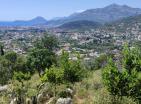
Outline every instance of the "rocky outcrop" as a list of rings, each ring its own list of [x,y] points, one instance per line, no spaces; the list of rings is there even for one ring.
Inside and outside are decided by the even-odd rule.
[[[38,95],[37,98],[37,104],[41,104],[49,101],[52,96],[48,95],[50,94],[44,93],[42,93]]]
[[[10,104],[17,104],[17,102],[16,98],[15,98],[11,100]]]
[[[56,103],[57,104],[73,104],[72,101],[72,99],[70,98],[59,98]]]
[[[74,95],[74,90],[70,89],[72,88],[67,88],[66,91],[67,94],[68,92],[71,97]]]
[[[8,85],[3,85],[5,86],[0,86],[0,92],[5,91],[8,89]]]
[[[26,99],[26,104],[32,104],[32,100],[29,98]]]

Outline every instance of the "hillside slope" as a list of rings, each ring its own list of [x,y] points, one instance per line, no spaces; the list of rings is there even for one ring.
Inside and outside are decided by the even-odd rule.
[[[137,8],[133,8],[126,5],[121,5],[114,4],[107,6],[103,8],[91,9],[85,11],[80,13],[75,13],[67,17],[61,19],[53,20],[47,22],[47,25],[51,27],[54,26],[58,26],[63,24],[66,23],[74,21],[86,20],[91,21],[102,23],[102,24],[111,22],[116,21],[120,19],[122,19],[126,17],[135,16],[141,14],[141,9]]]
[[[59,28],[65,30],[88,30],[94,28],[96,28],[102,25],[96,22],[84,20],[81,21],[77,21],[66,23],[58,27]]]

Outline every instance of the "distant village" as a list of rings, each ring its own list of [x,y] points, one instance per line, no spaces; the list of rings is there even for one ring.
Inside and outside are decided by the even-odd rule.
[[[26,54],[26,52],[28,49],[33,47],[35,41],[43,36],[45,32],[47,32],[54,35],[59,39],[60,43],[59,45],[60,49],[56,50],[56,54],[59,55],[61,54],[62,50],[64,50],[73,54],[70,54],[70,59],[75,60],[78,58],[72,53],[74,52],[79,52],[81,57],[83,57],[85,61],[86,60],[90,60],[90,58],[98,57],[102,54],[106,53],[108,51],[106,50],[102,51],[98,51],[96,48],[104,46],[106,47],[106,46],[110,45],[114,47],[119,47],[126,43],[127,42],[132,42],[132,40],[141,41],[141,32],[139,27],[141,24],[135,24],[132,28],[128,28],[127,27],[126,32],[122,32],[118,31],[115,29],[117,27],[113,27],[109,29],[107,28],[102,28],[92,29],[89,31],[66,31],[50,30],[45,28],[35,27],[0,27],[0,42],[5,45],[4,46],[5,51],[13,51],[19,54]],[[114,49],[110,51],[114,53],[118,53],[118,49]],[[91,47],[96,46],[93,48],[88,48],[84,46],[89,46]],[[120,23],[119,27],[121,25]]]

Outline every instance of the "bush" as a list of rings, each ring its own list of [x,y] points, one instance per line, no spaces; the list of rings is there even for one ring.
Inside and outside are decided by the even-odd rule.
[[[128,97],[132,97],[141,101],[141,96],[140,98],[141,92],[141,82],[140,84],[141,78],[141,60],[141,56],[139,50],[136,48],[128,48],[128,46],[125,46],[123,50],[123,60],[121,64],[122,68],[119,69],[118,64],[117,66],[113,59],[109,59],[109,63],[103,70],[103,80],[105,85],[110,93],[111,94],[114,96],[122,97],[124,96]]]
[[[75,60],[69,60],[69,54],[67,52],[63,52],[62,56],[61,57],[61,66],[64,70],[64,80],[69,83],[73,83],[73,85],[76,81],[77,82],[81,81],[86,74],[85,74],[84,70],[83,65],[81,65],[79,54],[77,57],[77,60],[73,61]]]

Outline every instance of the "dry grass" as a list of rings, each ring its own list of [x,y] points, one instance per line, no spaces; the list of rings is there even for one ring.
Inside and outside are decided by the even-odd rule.
[[[124,98],[122,100],[116,97],[117,98],[113,98],[108,92],[104,86],[102,82],[102,79],[101,70],[96,70],[98,71],[94,71],[90,72],[89,77],[85,79],[81,82],[76,84],[75,86],[76,92],[76,94],[74,98],[74,103],[77,104],[137,104],[134,100],[126,97],[122,97]]]

